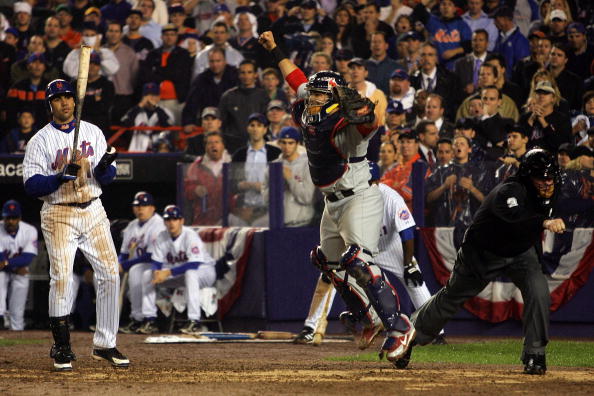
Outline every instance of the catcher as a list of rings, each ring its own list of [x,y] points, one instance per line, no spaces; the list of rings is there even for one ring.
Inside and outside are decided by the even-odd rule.
[[[369,99],[361,97],[355,90],[348,88],[340,74],[332,71],[320,71],[311,76],[308,80],[302,71],[290,61],[276,45],[271,32],[264,32],[259,39],[260,44],[271,53],[288,83],[302,99],[296,102],[293,108],[293,116],[303,133],[312,181],[325,196],[325,205],[320,228],[320,245],[311,251],[311,262],[330,278],[352,312],[368,315],[370,311],[365,308],[371,304],[388,333],[380,351],[380,356],[386,356],[388,360],[395,361],[405,353],[409,344],[415,338],[415,330],[406,315],[400,313],[397,295],[386,279],[381,269],[372,260],[378,252],[379,232],[381,228],[383,211],[383,198],[377,186],[369,184],[370,174],[368,165],[365,157],[369,141],[377,129],[373,104]],[[338,273],[345,274],[339,278]]]

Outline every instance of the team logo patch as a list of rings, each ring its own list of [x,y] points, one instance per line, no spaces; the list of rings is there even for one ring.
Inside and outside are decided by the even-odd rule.
[[[404,209],[399,212],[399,218],[402,220],[408,220],[410,218],[410,214],[408,210],[406,209]]]
[[[517,207],[518,205],[517,199],[514,197],[509,197],[506,202],[508,207],[508,208]]]
[[[199,252],[199,248],[195,246],[196,247],[192,247],[191,252],[194,254],[198,254]]]

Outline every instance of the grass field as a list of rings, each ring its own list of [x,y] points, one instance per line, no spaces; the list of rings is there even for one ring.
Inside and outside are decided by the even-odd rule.
[[[46,341],[39,339],[4,339],[0,338],[0,347],[12,346],[19,345],[30,345],[46,343]]]
[[[414,348],[411,361],[415,362],[434,363],[495,364],[518,364],[522,346],[518,340],[511,340],[507,341],[491,341],[443,345],[432,345]],[[551,341],[547,347],[547,365],[552,366],[577,367],[594,367],[594,343],[590,342],[570,341]],[[327,358],[328,360],[339,361],[378,361],[378,353],[362,353],[360,354]]]

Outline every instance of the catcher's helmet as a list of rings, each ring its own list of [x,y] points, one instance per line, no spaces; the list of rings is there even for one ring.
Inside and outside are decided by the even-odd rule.
[[[332,95],[333,91],[333,87],[338,86],[347,86],[346,82],[340,74],[336,72],[328,70],[324,70],[316,73],[309,77],[308,81],[305,88],[307,92],[313,91],[326,93]]]
[[[559,182],[561,174],[558,166],[553,156],[545,150],[539,148],[535,148],[526,153],[519,167],[518,175],[523,178],[527,178],[532,177],[544,179],[553,179],[555,183]]]
[[[68,82],[62,79],[58,79],[51,81],[48,85],[46,89],[46,100],[49,102],[54,96],[61,95],[69,95],[75,98],[75,93],[72,85]]]

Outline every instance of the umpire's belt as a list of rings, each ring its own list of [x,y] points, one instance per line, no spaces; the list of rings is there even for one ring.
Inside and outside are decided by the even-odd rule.
[[[326,196],[327,200],[331,202],[335,202],[344,198],[351,196],[355,194],[352,188],[347,190],[337,191],[331,194],[327,195]]]
[[[59,203],[58,205],[74,207],[78,207],[79,208],[84,209],[91,205],[92,202],[98,198],[94,198],[86,202],[80,203]]]

